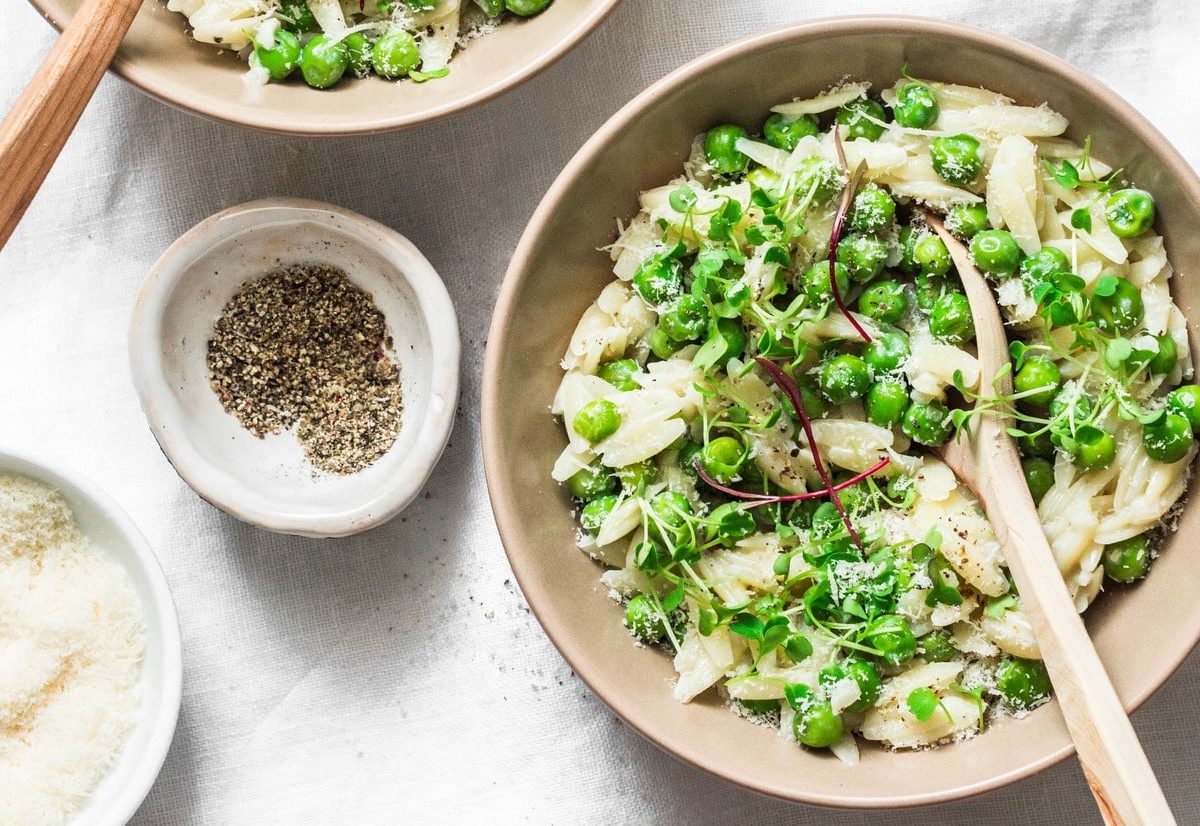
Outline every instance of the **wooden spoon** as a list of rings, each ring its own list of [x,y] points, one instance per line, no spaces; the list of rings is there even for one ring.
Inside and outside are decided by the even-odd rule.
[[[0,127],[0,248],[5,244],[19,222],[72,131],[141,5],[141,0],[84,0],[24,92]]]
[[[1082,766],[1105,823],[1127,826],[1171,826],[1175,821],[1137,737],[1070,596],[1043,530],[1024,476],[1015,444],[1001,416],[984,414],[973,423],[973,438],[961,437],[940,449],[943,460],[979,498],[999,541],[1029,619]],[[974,265],[966,248],[945,229],[938,217],[922,211],[923,218],[948,246],[970,303],[981,370],[980,386],[1004,395],[1011,392],[1010,371],[1000,372],[1008,360],[1008,347],[1002,321],[990,287]]]

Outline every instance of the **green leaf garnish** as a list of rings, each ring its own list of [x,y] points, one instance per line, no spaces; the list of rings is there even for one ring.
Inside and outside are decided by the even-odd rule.
[[[430,71],[410,70],[408,74],[409,78],[418,83],[422,83],[431,80],[446,77],[449,73],[449,67],[443,67],[439,69]]]

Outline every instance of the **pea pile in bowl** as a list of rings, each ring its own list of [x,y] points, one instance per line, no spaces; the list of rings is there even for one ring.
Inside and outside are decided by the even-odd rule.
[[[615,277],[581,318],[562,364],[566,372],[553,405],[570,439],[552,471],[580,503],[580,546],[612,567],[601,578],[625,604],[625,623],[638,641],[664,645],[676,657],[675,697],[684,703],[714,688],[741,714],[779,726],[785,736],[855,761],[856,734],[897,748],[924,746],[976,734],[997,714],[1023,713],[1049,697],[1049,682],[992,530],[976,502],[932,452],[984,411],[1007,416],[1021,447],[1030,488],[1066,583],[1082,611],[1105,584],[1141,579],[1186,487],[1200,413],[1184,319],[1167,289],[1172,270],[1153,225],[1155,201],[1081,146],[1062,139],[1068,121],[1047,107],[1024,107],[988,90],[902,78],[875,101],[862,83],[776,107],[754,135],[728,124],[698,137],[680,178],[641,194],[641,208],[611,248]],[[1010,327],[1015,393],[1004,398],[979,383],[970,313],[946,247],[918,218],[918,204],[944,215],[947,226],[969,244],[976,266],[991,278]]]
[[[551,0],[327,0],[168,0],[167,7],[188,17],[194,39],[237,51],[249,63],[248,81],[258,84],[282,81],[297,72],[309,86],[322,89],[336,85],[346,76],[425,81],[446,76],[453,54],[471,38],[487,32],[506,19],[534,16],[549,7]]]

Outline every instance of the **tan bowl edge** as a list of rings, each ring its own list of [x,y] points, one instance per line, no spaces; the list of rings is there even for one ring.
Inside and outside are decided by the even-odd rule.
[[[1121,126],[1143,142],[1171,176],[1194,211],[1200,214],[1200,179],[1163,135],[1118,95],[1084,73],[1038,47],[966,25],[907,16],[862,16],[824,19],[744,38],[700,57],[658,81],[619,110],[587,141],[562,171],[540,203],[518,245],[499,291],[485,355],[482,395],[482,446],[489,494],[498,529],[512,568],[531,608],[551,640],[587,686],[637,732],[682,761],[721,778],[772,797],[825,806],[876,809],[918,806],[952,801],[992,790],[1033,775],[1066,759],[1074,750],[1056,713],[1059,745],[1018,767],[988,778],[936,792],[867,797],[843,793],[813,792],[793,786],[763,782],[715,762],[695,759],[686,753],[686,742],[665,742],[637,699],[613,692],[606,670],[580,666],[579,643],[568,636],[551,615],[549,591],[534,578],[535,560],[517,546],[521,511],[519,491],[504,464],[501,417],[497,412],[502,390],[502,355],[509,345],[510,325],[520,287],[543,228],[561,206],[580,175],[608,143],[656,101],[690,83],[689,79],[738,56],[796,40],[861,33],[942,36],[970,46],[986,47],[1075,85],[1081,98],[1093,98],[1106,104],[1119,117]],[[1171,652],[1162,670],[1163,678],[1121,695],[1126,708],[1132,711],[1144,703],[1181,664],[1200,639],[1199,622]],[[999,81],[994,84],[1002,92],[1006,83]],[[637,191],[629,192],[631,206]]]
[[[348,126],[331,117],[327,123],[308,119],[295,126],[279,123],[277,110],[265,106],[260,113],[232,116],[219,101],[185,102],[155,70],[143,66],[140,59],[128,55],[125,46],[117,54],[109,70],[151,97],[174,108],[219,122],[264,132],[311,137],[337,137],[373,134],[399,130],[442,119],[497,98],[555,63],[603,22],[621,0],[596,0],[595,4],[555,44],[511,74],[497,81],[483,84],[473,92],[442,104],[372,119],[356,119]],[[182,53],[198,48],[218,54],[217,46],[196,43],[187,32],[187,22],[182,14],[167,11],[164,0],[149,0],[133,24],[136,29],[142,16],[160,13],[176,18]],[[67,6],[76,6],[80,0],[30,0],[31,5],[60,33],[73,17]],[[229,63],[228,72],[236,78],[246,67],[232,55],[225,54],[220,57]],[[336,90],[304,90],[320,99],[323,95],[334,109],[338,100]],[[431,99],[436,95],[436,84],[423,84]],[[461,53],[450,63],[452,72],[461,58]],[[374,77],[359,82],[385,84]],[[515,21],[509,25],[519,25],[524,21]]]

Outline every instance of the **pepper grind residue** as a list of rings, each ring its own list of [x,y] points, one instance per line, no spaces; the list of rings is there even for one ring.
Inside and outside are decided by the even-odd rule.
[[[344,271],[331,265],[311,264],[286,267],[245,283],[223,309],[208,343],[207,358],[211,385],[225,410],[237,418],[248,431],[259,437],[292,429],[312,466],[337,475],[359,472],[383,455],[397,439],[401,424],[402,404],[399,366],[390,354],[392,342],[383,316],[368,293],[351,283]]]

